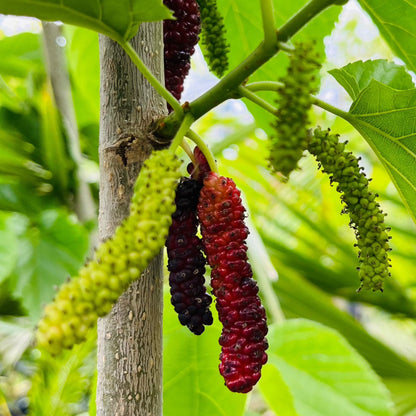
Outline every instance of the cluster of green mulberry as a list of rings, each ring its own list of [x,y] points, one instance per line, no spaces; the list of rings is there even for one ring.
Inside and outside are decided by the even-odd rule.
[[[228,67],[228,56],[229,46],[226,39],[226,30],[224,24],[223,18],[217,7],[216,0],[197,0],[200,8],[202,31],[201,35],[204,48],[204,55],[207,60],[208,65],[211,71],[220,78],[224,74]]]
[[[358,163],[359,159],[350,152],[345,151],[345,143],[339,142],[339,136],[317,128],[311,137],[308,146],[309,152],[314,155],[323,171],[329,175],[331,183],[338,183],[337,190],[342,194],[341,198],[345,205],[344,211],[350,215],[350,225],[355,231],[360,262],[359,273],[361,284],[359,290],[363,289],[382,290],[384,279],[390,275],[388,270],[389,264],[388,252],[390,251],[386,226],[384,222],[385,215],[376,200],[377,195],[369,191],[368,186],[369,182]]]
[[[286,181],[292,171],[297,168],[297,164],[307,146],[307,140],[308,112],[312,104],[311,95],[316,92],[314,88],[316,75],[320,68],[319,58],[315,51],[312,42],[297,44],[293,52],[290,56],[290,61],[286,76],[278,80],[284,84],[278,89],[277,112],[277,119],[273,126],[276,132],[275,136],[271,137],[270,154],[269,160],[272,171],[280,173]]]
[[[90,328],[94,326],[98,317],[106,315],[118,298],[134,280],[138,279],[151,260],[164,245],[175,208],[174,202],[176,189],[179,177],[179,160],[166,149],[154,153],[145,163],[136,182],[134,193],[130,207],[130,214],[116,230],[113,237],[102,244],[97,250],[93,260],[80,270],[79,275],[71,279],[63,285],[52,303],[46,306],[43,317],[39,324],[37,335],[38,345],[44,348],[54,355],[58,354],[63,348],[69,348],[85,339]]]

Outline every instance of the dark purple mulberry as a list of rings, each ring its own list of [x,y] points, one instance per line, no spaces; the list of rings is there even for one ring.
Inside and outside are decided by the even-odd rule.
[[[170,273],[169,280],[171,296],[171,302],[178,314],[179,321],[198,336],[205,330],[204,325],[211,325],[213,321],[212,315],[209,309],[212,299],[210,295],[206,293],[204,274],[206,261],[202,251],[202,242],[196,234],[198,225],[196,210],[200,191],[202,184],[194,179],[183,178],[178,186],[175,200],[176,210],[172,217],[172,222],[166,244],[168,256],[168,269]]]
[[[245,210],[241,202],[240,193],[232,179],[218,176],[215,172],[210,172],[205,178],[198,206],[198,214],[201,225],[201,231],[207,260],[212,269],[211,278],[211,284],[216,300],[216,305],[223,328],[219,341],[222,348],[220,359],[220,373],[224,377],[226,385],[232,392],[248,393],[260,378],[262,365],[266,363],[267,357],[266,350],[268,346],[266,338],[267,328],[265,311],[258,296],[258,288],[256,283],[252,278],[252,272],[251,267],[247,260],[247,248],[245,241],[248,234],[248,230],[244,223]]]
[[[165,85],[175,98],[179,100],[183,90],[183,82],[189,71],[190,67],[190,57],[194,52],[194,48],[198,41],[201,28],[199,7],[196,0],[164,0],[164,4],[171,9],[174,13],[175,20],[165,20],[163,29],[164,31],[164,54],[165,76]]]

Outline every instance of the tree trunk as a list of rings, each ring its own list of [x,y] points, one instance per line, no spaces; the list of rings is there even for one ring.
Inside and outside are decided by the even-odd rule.
[[[107,317],[98,320],[98,374],[96,404],[98,416],[155,416],[162,415],[162,322],[163,290],[162,257],[160,253],[146,271],[119,299]],[[166,104],[137,70],[117,43],[104,36],[100,36],[101,88],[100,153],[100,198],[99,231],[101,240],[109,238],[128,212],[134,183],[141,166],[152,150],[148,132],[149,124],[166,113]],[[141,24],[138,35],[132,40],[133,46],[153,73],[163,81],[163,43],[162,22]]]

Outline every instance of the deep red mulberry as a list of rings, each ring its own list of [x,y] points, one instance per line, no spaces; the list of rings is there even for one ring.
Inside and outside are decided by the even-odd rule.
[[[195,167],[193,163],[188,163],[187,170],[190,175],[194,179],[202,182],[211,170],[207,160],[205,156],[198,146],[196,146],[193,152],[196,163]]]
[[[199,6],[195,0],[164,0],[164,4],[171,9],[174,13],[175,20],[165,20],[163,28],[164,34],[164,54],[165,76],[165,85],[175,98],[179,100],[183,90],[183,82],[189,71],[190,67],[190,58],[194,51],[194,47],[198,42],[201,29]]]
[[[222,348],[219,368],[227,386],[231,391],[244,393],[249,392],[259,379],[262,365],[266,363],[267,357],[266,350],[268,346],[266,338],[267,328],[265,311],[258,296],[258,288],[256,283],[252,278],[252,272],[251,267],[247,260],[247,247],[245,241],[248,234],[248,230],[244,223],[245,211],[240,198],[240,192],[232,180],[210,172],[205,178],[198,206],[198,213],[207,261],[212,268],[211,283],[216,300],[216,306],[219,314],[219,318],[223,325],[223,330],[219,341]]]
[[[171,288],[171,302],[178,314],[179,321],[198,336],[205,330],[204,325],[212,325],[213,319],[209,307],[212,301],[211,296],[206,292],[204,276],[206,260],[202,252],[202,242],[196,234],[198,225],[196,211],[200,190],[203,184],[193,179],[183,178],[178,186],[175,200],[176,210],[172,217],[172,222],[166,244],[168,256],[169,283]]]

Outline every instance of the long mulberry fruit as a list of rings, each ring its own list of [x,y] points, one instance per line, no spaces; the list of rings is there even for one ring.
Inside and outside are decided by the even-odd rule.
[[[164,54],[165,76],[165,83],[166,87],[176,99],[180,99],[183,89],[184,80],[188,73],[190,68],[190,57],[194,52],[194,48],[199,40],[199,35],[201,28],[199,7],[196,0],[164,0],[164,4],[171,9],[174,13],[175,20],[165,20],[163,24],[164,38]]]
[[[211,284],[216,300],[216,306],[223,329],[219,342],[222,347],[220,358],[220,373],[224,377],[226,385],[231,391],[245,393],[251,390],[260,378],[262,365],[266,363],[267,357],[266,350],[268,346],[266,338],[267,328],[265,311],[258,296],[258,288],[256,283],[252,278],[252,269],[247,260],[247,247],[245,243],[248,234],[248,230],[244,223],[245,210],[241,203],[240,192],[231,179],[219,176],[211,171],[205,179],[198,206],[198,214],[200,221],[204,247],[208,263],[212,267]]]
[[[145,162],[137,180],[130,207],[130,214],[116,230],[113,236],[98,247],[93,259],[80,270],[79,275],[71,279],[61,287],[53,302],[46,306],[43,317],[39,324],[37,335],[38,345],[55,355],[65,348],[70,348],[75,344],[85,340],[89,329],[94,326],[98,317],[106,315],[110,311],[113,304],[133,280],[138,279],[151,260],[164,245],[172,219],[171,216],[175,209],[174,201],[176,188],[179,177],[179,160],[167,150],[156,152]]]
[[[282,84],[278,89],[278,97],[277,101],[278,109],[276,114],[277,119],[273,126],[276,133],[271,139],[269,160],[272,171],[282,174],[282,180],[287,180],[291,172],[297,168],[298,162],[307,146],[308,112],[312,104],[311,94],[316,92],[314,86],[317,72],[319,71],[320,63],[311,42],[297,44],[293,52],[290,56],[290,61],[286,76],[279,79]]]
[[[198,223],[196,215],[196,209],[202,184],[194,179],[183,178],[178,186],[175,200],[176,210],[172,217],[172,224],[170,228],[166,244],[168,256],[168,269],[170,273],[169,280],[171,296],[171,301],[182,325],[186,325],[195,335],[200,335],[205,329],[204,325],[211,325],[213,321],[212,315],[209,309],[212,299],[210,295],[206,293],[204,274],[206,261],[202,251],[202,243],[197,234]]]
[[[216,0],[197,0],[200,8],[202,27],[202,39],[203,51],[209,67],[212,72],[220,78],[228,68],[228,56],[229,46],[226,37],[226,32],[222,15],[220,13],[217,7]]]
[[[385,215],[376,201],[377,195],[369,191],[369,182],[359,165],[359,160],[350,152],[345,151],[345,143],[339,142],[339,136],[317,128],[311,137],[308,147],[309,152],[314,155],[323,171],[329,175],[331,183],[338,182],[337,191],[341,193],[341,199],[345,205],[343,212],[348,213],[350,217],[350,225],[355,231],[359,253],[359,275],[361,282],[359,290],[363,289],[382,290],[384,279],[390,275],[388,270],[389,264],[388,252],[390,251],[386,226],[384,222]]]

